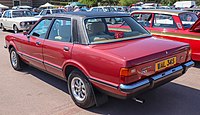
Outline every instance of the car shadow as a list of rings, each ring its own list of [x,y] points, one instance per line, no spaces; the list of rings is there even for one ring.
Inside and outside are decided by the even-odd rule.
[[[195,66],[193,67],[200,68],[200,62],[199,61],[195,61]]]
[[[64,81],[51,75],[37,69],[33,67],[27,65],[24,69],[23,67],[22,73],[23,72],[26,74],[30,74],[39,79],[50,85],[55,87],[60,90],[66,93],[68,93],[67,84],[68,83]]]
[[[130,115],[182,115],[199,115],[200,105],[200,90],[191,88],[189,87],[178,84],[171,82],[167,84],[158,88],[142,94],[137,97],[146,101],[142,104],[130,99],[128,100],[122,100],[111,97],[109,97],[109,101],[105,104],[101,106],[97,107],[93,107],[86,110],[96,114],[113,115],[123,115],[121,114]],[[32,67],[28,66],[22,71],[26,74],[30,74],[46,83],[55,87],[68,94],[67,83],[64,81],[50,75],[44,72],[38,70]]]

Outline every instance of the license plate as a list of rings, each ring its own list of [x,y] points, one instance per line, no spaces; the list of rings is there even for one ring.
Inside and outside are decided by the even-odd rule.
[[[172,66],[176,64],[176,57],[172,57],[174,58],[170,58],[156,63],[155,66],[155,70],[158,71],[162,70],[168,67]]]

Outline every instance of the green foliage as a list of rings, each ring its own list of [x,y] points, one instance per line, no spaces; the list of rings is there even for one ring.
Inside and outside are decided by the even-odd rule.
[[[89,6],[93,6],[97,5],[98,1],[99,0],[80,0],[78,1]]]
[[[120,5],[125,6],[131,6],[129,5],[134,4],[138,2],[138,0],[119,0]]]

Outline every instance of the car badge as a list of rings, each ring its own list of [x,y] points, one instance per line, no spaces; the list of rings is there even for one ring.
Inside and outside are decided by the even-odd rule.
[[[164,52],[167,54],[168,54],[168,51]]]

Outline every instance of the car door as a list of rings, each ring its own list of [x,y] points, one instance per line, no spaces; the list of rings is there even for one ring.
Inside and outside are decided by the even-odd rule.
[[[39,21],[35,27],[33,27],[33,28],[29,33],[27,37],[28,37],[26,42],[24,43],[22,47],[24,51],[24,56],[28,62],[32,65],[41,69],[42,69],[46,70],[45,69],[43,62],[43,57],[42,53],[43,49],[42,50],[44,43],[43,45],[44,41],[44,40],[48,32],[49,27],[51,23],[52,19],[42,19],[41,21],[40,19],[40,23]]]
[[[59,76],[64,77],[63,74],[62,69],[64,65],[65,62],[71,58],[71,54],[73,46],[72,39],[72,29],[71,19],[68,18],[64,19],[59,18],[54,20],[53,24],[48,37],[49,38],[45,39],[43,48],[44,64],[48,72],[52,73]]]
[[[167,35],[172,35],[173,33],[177,33],[178,31],[177,25],[176,24],[174,20],[172,15],[164,14],[156,14],[158,13],[154,14],[154,18],[152,24],[152,28],[150,28],[150,32],[155,36],[161,37],[162,38],[166,38]]]

